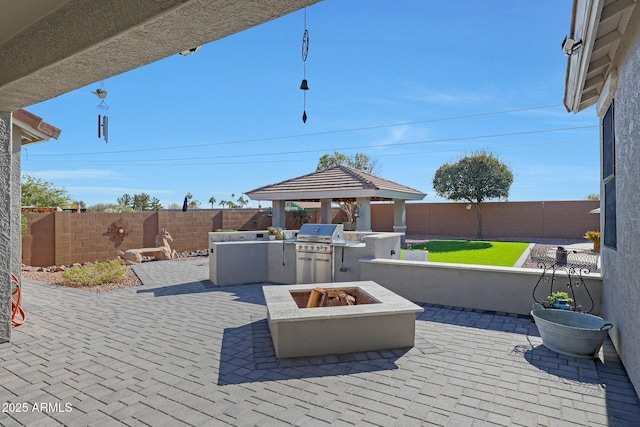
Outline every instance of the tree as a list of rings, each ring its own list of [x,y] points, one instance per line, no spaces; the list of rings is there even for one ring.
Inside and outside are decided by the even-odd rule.
[[[118,213],[125,212],[133,212],[133,208],[119,204],[106,204],[101,203],[87,207],[87,211],[92,212]]]
[[[594,193],[587,195],[586,199],[589,200],[600,200],[600,194]]]
[[[482,238],[482,220],[481,203],[489,199],[498,198],[508,198],[510,186],[513,182],[513,172],[494,155],[483,150],[462,158],[457,163],[442,165],[436,172],[433,179],[433,187],[438,195],[454,201],[459,201],[463,200],[475,204],[478,223],[477,238]]]
[[[246,199],[241,195],[237,200],[236,202],[237,202],[238,207],[243,208],[247,205],[248,205],[249,201]]]
[[[124,194],[124,195],[117,199],[117,203],[122,206],[129,206],[133,208],[133,198],[128,194]]]
[[[140,194],[135,194],[133,197],[133,208],[138,211],[145,211],[150,210],[150,195],[146,193],[142,193]]]
[[[22,206],[49,207],[56,207],[65,208],[69,206],[72,201],[72,199],[65,189],[56,187],[53,183],[26,174],[22,176],[21,183],[21,189],[22,195],[21,200]]]
[[[190,192],[186,194],[187,204],[188,208],[194,209],[195,208],[199,208],[200,204],[201,203],[197,200],[193,199],[193,196]]]
[[[367,173],[372,174],[378,169],[378,165],[377,161],[371,159],[368,155],[361,153],[357,153],[353,156],[349,156],[335,151],[333,155],[325,154],[319,160],[316,170],[320,171],[339,165],[344,165],[361,171]],[[347,222],[353,223],[354,219],[354,211],[357,204],[353,201],[342,201],[338,203],[340,208],[347,216]]]
[[[162,209],[163,209],[163,207],[158,198],[154,197],[153,197],[150,202],[150,206],[151,210],[158,211]]]
[[[378,170],[378,165],[377,161],[371,159],[368,155],[361,153],[357,153],[353,156],[349,156],[335,151],[333,155],[325,154],[319,160],[316,170],[319,171],[339,165],[344,165],[373,175]]]
[[[145,211],[160,210],[163,208],[158,198],[151,198],[150,194],[144,193],[136,194],[132,196],[128,194],[125,194],[121,197],[117,199],[118,204],[124,207],[128,206],[129,207],[136,211]]]
[[[213,209],[214,205],[217,201],[216,201],[215,197],[211,196],[208,202],[211,204],[211,209]]]

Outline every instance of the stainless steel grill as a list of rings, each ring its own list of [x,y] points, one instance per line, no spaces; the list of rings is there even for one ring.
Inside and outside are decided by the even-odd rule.
[[[303,224],[297,235],[297,239],[299,242],[334,243],[344,242],[344,229],[342,224]]]
[[[298,284],[307,283],[320,283],[333,281],[334,264],[333,245],[344,243],[344,230],[342,224],[303,224],[298,233],[296,247],[296,281]]]

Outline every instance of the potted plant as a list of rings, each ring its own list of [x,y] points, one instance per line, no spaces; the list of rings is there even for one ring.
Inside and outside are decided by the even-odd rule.
[[[567,309],[567,310],[571,309],[571,304],[573,303],[573,299],[569,297],[568,293],[559,291],[553,293],[546,298],[554,308],[563,309]]]
[[[590,240],[594,242],[593,251],[596,252],[600,252],[600,232],[598,231],[587,231],[583,237],[588,240]]]
[[[269,227],[268,230],[268,234],[269,240],[274,240],[276,239],[277,231],[275,227]]]
[[[284,240],[284,230],[283,232],[282,228],[279,227],[277,228],[276,229],[276,240]]]

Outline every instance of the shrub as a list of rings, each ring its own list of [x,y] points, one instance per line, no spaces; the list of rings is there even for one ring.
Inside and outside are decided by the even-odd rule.
[[[109,283],[118,283],[123,281],[126,273],[126,266],[123,260],[119,258],[104,262],[97,262],[77,267],[73,267],[63,272],[62,275],[65,281],[65,285],[77,287],[82,286],[90,286],[103,285]]]

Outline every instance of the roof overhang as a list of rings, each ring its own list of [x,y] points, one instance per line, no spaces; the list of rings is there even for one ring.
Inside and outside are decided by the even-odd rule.
[[[46,122],[41,117],[24,110],[20,109],[13,112],[12,117],[12,124],[19,129],[22,146],[35,143],[47,141],[51,138],[57,139],[61,133],[60,129]]]
[[[636,4],[636,0],[574,0],[573,7],[573,13],[569,37],[577,41],[582,41],[582,47],[569,56],[567,62],[564,103],[567,111],[577,113],[596,103],[600,98],[608,78],[616,67],[616,54]]]
[[[52,98],[87,85],[213,41],[218,40],[314,4],[321,0],[164,0],[144,1],[28,0],[0,0],[0,111],[9,112]]]

